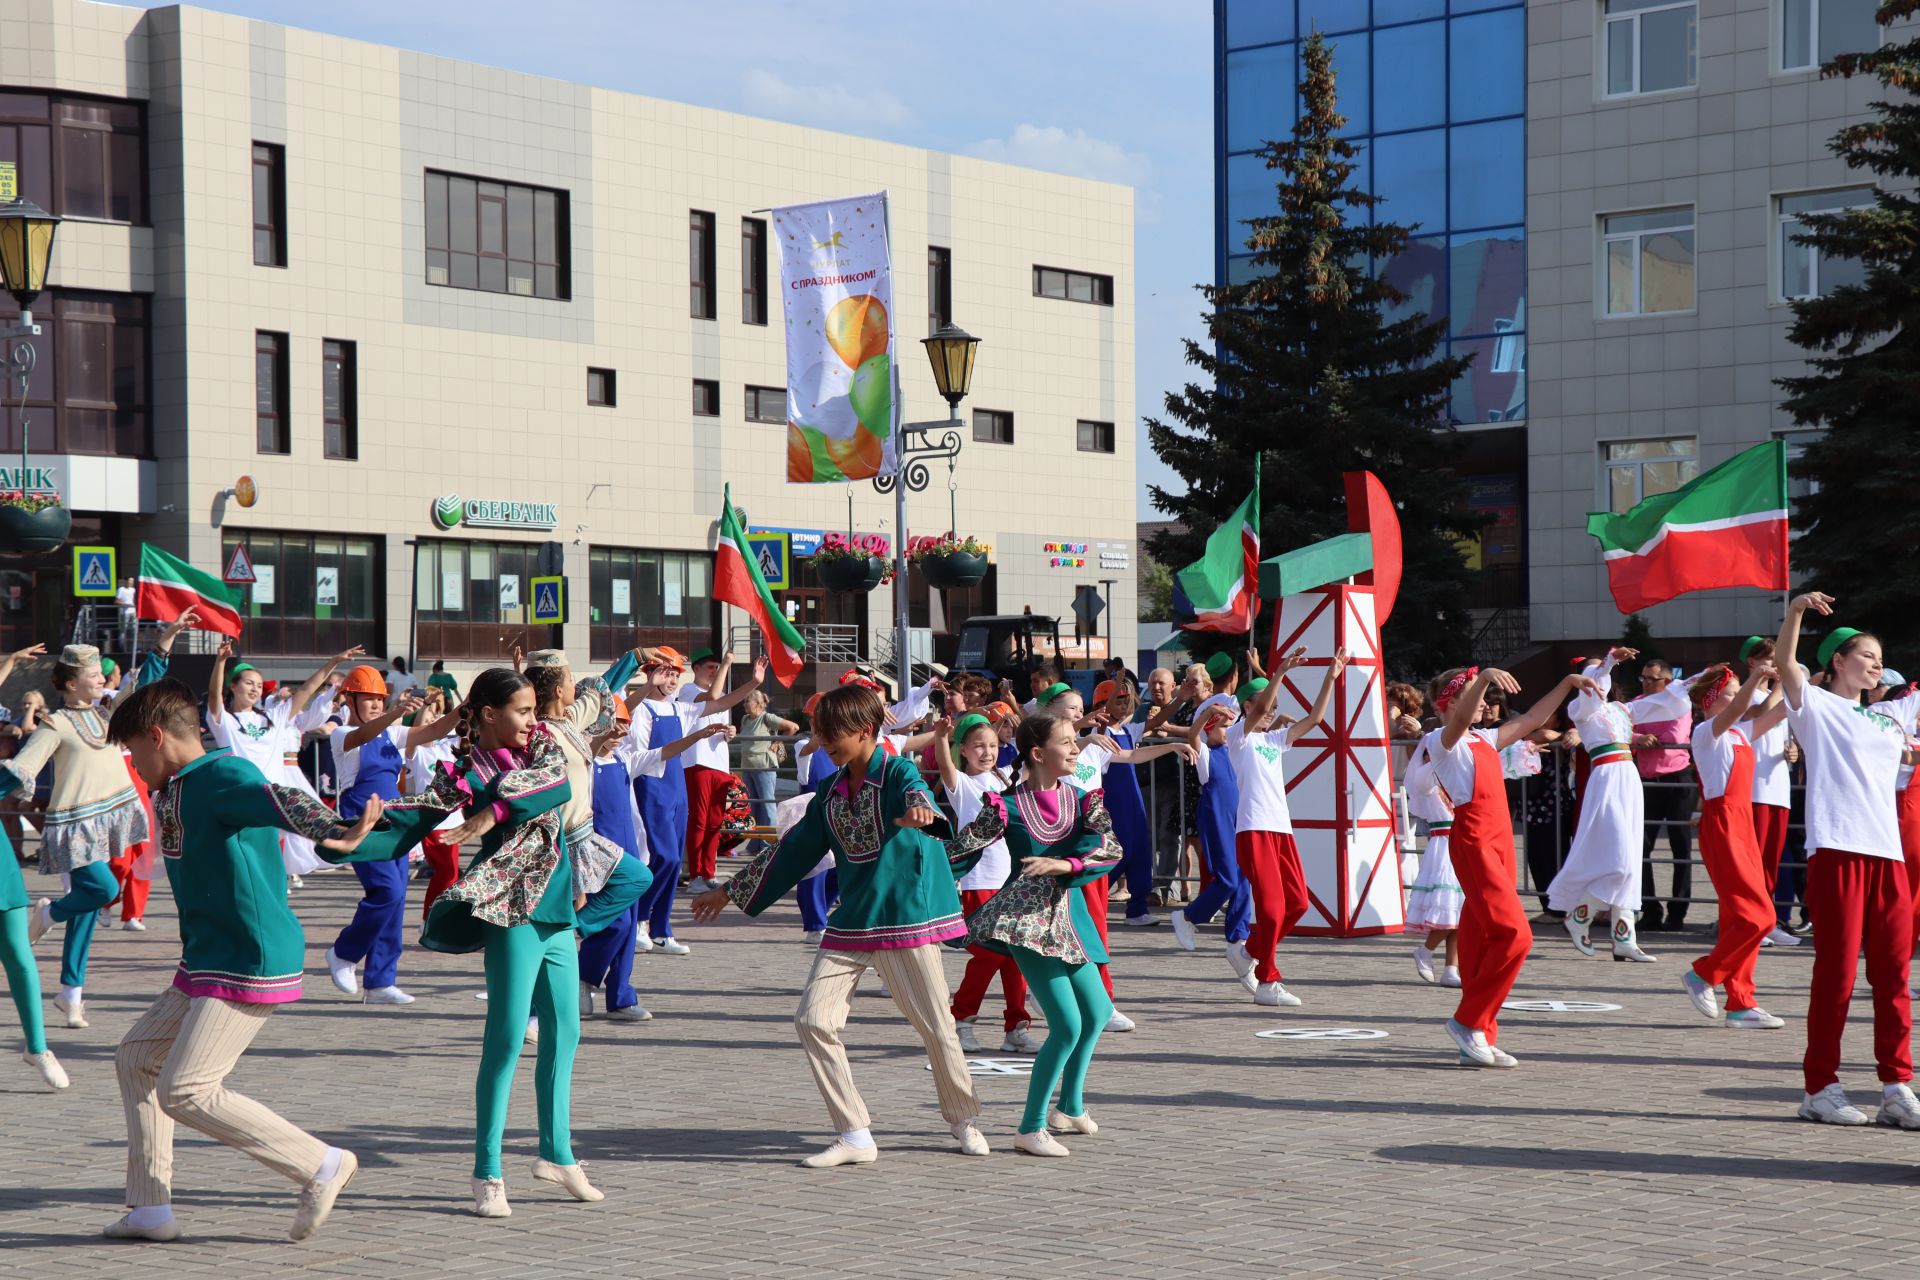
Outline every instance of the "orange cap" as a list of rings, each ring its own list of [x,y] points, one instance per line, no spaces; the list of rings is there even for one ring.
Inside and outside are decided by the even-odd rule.
[[[631,712],[625,700],[620,695],[611,695],[611,704],[614,714],[615,723],[631,724]]]
[[[1018,715],[1015,709],[1003,700],[997,700],[987,705],[982,711],[992,719],[1017,719]]]
[[[1116,683],[1110,679],[1098,683],[1093,694],[1093,704],[1097,707],[1104,705],[1117,691]]]
[[[817,691],[809,697],[804,705],[804,712],[811,718],[825,691]]]
[[[344,694],[377,695],[384,697],[387,693],[387,687],[384,678],[378,669],[368,664],[354,667],[340,687],[340,692]]]
[[[669,646],[659,646],[645,651],[646,660],[643,668],[670,667],[679,671],[687,671],[687,663],[685,657],[675,649]]]

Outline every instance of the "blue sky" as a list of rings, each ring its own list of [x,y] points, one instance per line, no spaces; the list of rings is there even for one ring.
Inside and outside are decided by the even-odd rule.
[[[214,0],[201,7],[552,77],[1136,186],[1137,396],[1139,412],[1159,414],[1165,391],[1188,380],[1179,340],[1201,332],[1198,284],[1212,272],[1211,5],[1205,0],[980,0],[958,5],[917,2],[886,5],[760,0],[542,0],[535,4],[479,0]],[[1145,482],[1179,483],[1152,458],[1140,436],[1141,519],[1155,518],[1144,501]]]

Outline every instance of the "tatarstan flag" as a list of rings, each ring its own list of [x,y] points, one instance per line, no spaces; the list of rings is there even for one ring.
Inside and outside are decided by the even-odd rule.
[[[1248,498],[1227,517],[1208,538],[1203,558],[1174,575],[1172,607],[1177,625],[1183,630],[1235,634],[1250,634],[1259,609],[1258,585],[1260,489],[1259,460],[1256,454],[1253,489]]]
[[[139,618],[171,622],[190,607],[199,611],[198,629],[238,637],[242,627],[236,594],[219,579],[152,545],[142,542],[136,609]]]
[[[713,571],[713,597],[745,610],[762,630],[774,674],[783,686],[791,686],[800,669],[805,641],[777,606],[748,544],[746,534],[731,503],[729,486],[724,490],[723,509]]]
[[[1789,587],[1787,467],[1784,440],[1774,440],[1746,450],[1675,491],[1650,497],[1623,514],[1592,513],[1587,530],[1600,541],[1608,570],[1611,591],[1621,612],[1631,613],[1693,591],[1749,586],[1785,592]]]

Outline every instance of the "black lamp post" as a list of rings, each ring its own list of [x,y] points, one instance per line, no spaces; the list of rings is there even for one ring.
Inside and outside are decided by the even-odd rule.
[[[21,484],[23,501],[29,477],[30,449],[30,426],[25,407],[30,378],[35,366],[36,350],[31,343],[16,340],[38,336],[42,330],[33,319],[32,306],[46,285],[53,244],[60,219],[27,200],[0,204],[0,287],[13,296],[21,309],[17,325],[0,329],[0,341],[11,342],[11,349],[0,366],[0,381],[17,382],[21,435]],[[6,534],[18,550],[51,550],[64,540],[71,526],[71,514],[62,503],[36,511],[23,506],[5,508]]]

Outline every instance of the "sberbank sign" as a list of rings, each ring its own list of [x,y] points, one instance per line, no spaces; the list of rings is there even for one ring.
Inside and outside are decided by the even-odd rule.
[[[498,528],[551,530],[558,524],[557,504],[510,500],[462,499],[456,494],[445,494],[435,499],[432,509],[433,522],[441,529],[450,530],[462,524],[478,528]]]
[[[25,466],[0,464],[0,491],[58,495],[60,491],[59,477],[54,467],[35,464]]]

